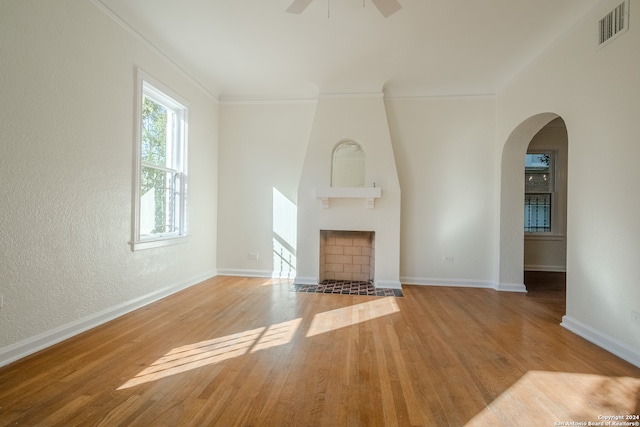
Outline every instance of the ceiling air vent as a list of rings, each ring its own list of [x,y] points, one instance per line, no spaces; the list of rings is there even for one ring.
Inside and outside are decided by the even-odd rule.
[[[599,41],[598,46],[601,47],[610,42],[628,29],[629,13],[629,0],[625,0],[614,9],[602,18],[599,22]]]

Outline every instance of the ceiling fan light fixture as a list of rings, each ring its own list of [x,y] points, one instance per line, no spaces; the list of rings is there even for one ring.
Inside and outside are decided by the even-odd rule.
[[[401,6],[397,0],[371,0],[376,7],[385,18],[390,16],[396,12],[401,9]]]
[[[392,15],[396,12],[401,9],[400,3],[396,0],[371,0],[376,7],[385,18]],[[286,12],[295,14],[299,14],[303,13],[313,0],[293,0],[289,7],[286,10]],[[365,1],[363,0],[363,8],[365,5]]]
[[[293,0],[293,1],[290,5],[286,10],[286,12],[296,14],[300,14],[310,5],[313,0]]]

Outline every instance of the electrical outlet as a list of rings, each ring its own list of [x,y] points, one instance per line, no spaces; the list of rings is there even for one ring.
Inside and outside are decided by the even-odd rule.
[[[248,253],[248,258],[251,260],[258,260],[259,258],[259,254],[256,252],[250,252],[252,253]]]
[[[640,325],[640,312],[632,311],[632,321],[635,323]]]
[[[444,258],[444,262],[447,263],[453,263],[454,261],[454,257],[452,256],[445,256]]]

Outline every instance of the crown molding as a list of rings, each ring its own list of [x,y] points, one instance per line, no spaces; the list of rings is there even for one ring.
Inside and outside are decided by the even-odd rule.
[[[168,62],[193,84],[197,87],[210,98],[216,102],[219,102],[219,97],[207,88],[196,78],[176,62],[167,54],[129,24],[100,0],[90,0],[93,4],[138,41]]]

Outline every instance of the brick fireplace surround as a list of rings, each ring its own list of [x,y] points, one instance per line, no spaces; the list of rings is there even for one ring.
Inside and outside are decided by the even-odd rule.
[[[330,280],[365,281],[373,281],[375,264],[375,232],[369,231],[354,231],[320,230],[320,260],[319,283]]]

